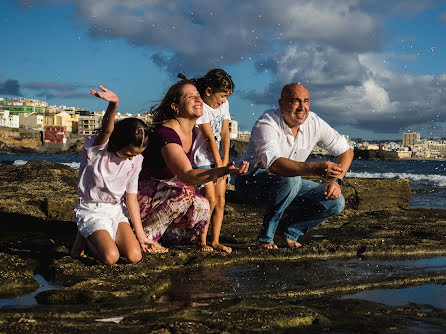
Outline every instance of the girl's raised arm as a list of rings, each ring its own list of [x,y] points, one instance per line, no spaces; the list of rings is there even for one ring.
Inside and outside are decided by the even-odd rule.
[[[119,104],[119,99],[116,94],[108,89],[101,85],[98,85],[101,91],[90,90],[91,94],[98,97],[103,99],[109,102],[109,104],[102,121],[101,131],[94,141],[93,146],[101,145],[105,144],[108,140],[114,128],[114,124],[115,116],[117,112]]]

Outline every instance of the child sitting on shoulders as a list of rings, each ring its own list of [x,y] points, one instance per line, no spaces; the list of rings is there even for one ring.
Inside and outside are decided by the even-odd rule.
[[[143,121],[136,118],[126,118],[114,124],[115,117],[119,104],[119,100],[115,93],[99,84],[100,91],[91,90],[91,94],[110,102],[103,118],[100,133],[87,138],[85,142],[80,165],[77,191],[79,195],[79,202],[75,209],[75,219],[79,230],[70,255],[75,258],[85,257],[84,251],[85,247],[98,260],[104,264],[115,264],[121,255],[133,263],[141,260],[142,256],[141,249],[148,243],[142,228],[139,206],[137,201],[138,177],[141,170],[143,158],[141,154],[148,145],[148,127]],[[129,217],[138,238],[137,240],[129,222]]]

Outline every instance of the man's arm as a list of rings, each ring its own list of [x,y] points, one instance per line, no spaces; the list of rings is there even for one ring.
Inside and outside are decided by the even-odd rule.
[[[351,148],[346,151],[337,157],[337,163],[342,167],[343,171],[340,175],[335,177],[342,180],[347,172],[350,166],[354,156],[353,150]],[[335,199],[340,197],[342,192],[341,187],[335,180],[331,180],[330,182],[325,185],[325,189],[324,193],[327,199]]]
[[[284,177],[305,176],[311,175],[315,175],[324,176],[328,178],[337,178],[341,175],[346,175],[341,165],[330,161],[312,162],[297,162],[293,160],[282,157],[278,157],[272,164],[269,168],[268,171],[273,174]]]

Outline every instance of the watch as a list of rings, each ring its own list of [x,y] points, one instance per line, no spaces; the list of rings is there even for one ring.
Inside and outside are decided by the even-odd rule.
[[[336,178],[333,180],[337,182],[339,186],[342,186],[343,182],[342,179],[338,178]]]

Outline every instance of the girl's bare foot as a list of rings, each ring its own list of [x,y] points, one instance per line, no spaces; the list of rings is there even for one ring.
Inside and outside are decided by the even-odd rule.
[[[232,248],[218,243],[212,243],[212,246],[214,250],[216,250],[228,253],[229,254],[232,252]]]
[[[257,247],[260,249],[278,249],[277,245],[273,243],[269,243],[258,241],[257,242]]]
[[[151,243],[145,244],[141,244],[141,247],[144,253],[146,252],[154,254],[157,253],[164,253],[168,252],[168,248],[166,248],[161,245],[157,242],[156,241]]]
[[[79,232],[78,232],[76,236],[76,238],[70,253],[71,257],[75,259],[85,258],[87,257],[84,251],[86,246],[86,241],[84,237],[83,238]]]
[[[214,249],[210,246],[206,244],[204,244],[200,242],[200,243],[197,244],[197,248],[203,252],[212,252]]]

